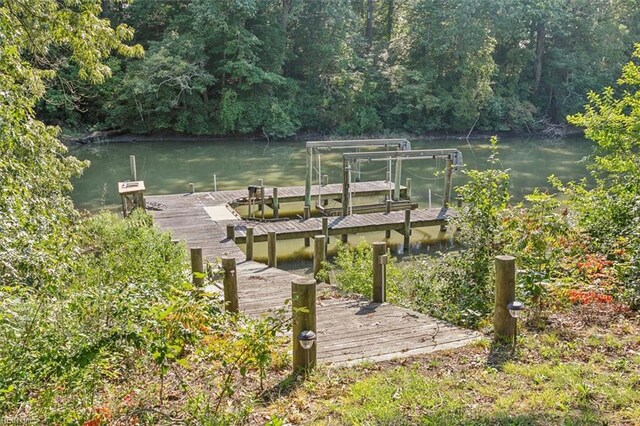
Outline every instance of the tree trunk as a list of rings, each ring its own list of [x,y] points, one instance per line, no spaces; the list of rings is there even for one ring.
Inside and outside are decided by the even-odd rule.
[[[391,42],[393,30],[394,15],[395,11],[395,5],[394,0],[387,0],[387,12],[386,27],[386,31],[387,41]]]
[[[281,27],[283,31],[283,34],[286,38],[286,32],[287,34],[289,16],[291,8],[291,0],[282,0],[282,6],[281,23]]]
[[[536,32],[536,47],[535,54],[536,58],[535,67],[535,75],[534,92],[537,92],[539,88],[541,80],[543,60],[544,48],[544,41],[546,34],[545,24],[542,22],[537,25]]]
[[[371,49],[373,42],[373,18],[374,0],[367,0],[366,24],[366,31],[365,35],[367,44],[367,50]]]

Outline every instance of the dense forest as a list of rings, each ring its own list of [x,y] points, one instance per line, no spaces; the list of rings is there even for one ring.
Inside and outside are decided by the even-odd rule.
[[[640,38],[640,3],[636,0],[279,0],[181,0],[125,2],[102,0],[102,15],[116,25],[124,23],[135,29],[134,42],[145,47],[144,58],[111,58],[108,62],[114,76],[99,88],[75,84],[78,69],[71,61],[59,64],[60,71],[40,107],[40,116],[50,123],[137,132],[169,130],[191,134],[254,134],[283,137],[304,131],[345,134],[467,132],[471,129],[497,131],[536,131],[565,121],[566,115],[578,112],[587,100],[587,93],[613,83],[622,65],[629,60],[633,43]]]

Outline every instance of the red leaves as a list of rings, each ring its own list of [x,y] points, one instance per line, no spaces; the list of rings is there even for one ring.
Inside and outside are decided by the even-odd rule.
[[[601,294],[594,291],[590,291],[568,290],[568,297],[571,302],[575,304],[582,304],[584,305],[594,303],[611,303],[613,299],[612,295]]]

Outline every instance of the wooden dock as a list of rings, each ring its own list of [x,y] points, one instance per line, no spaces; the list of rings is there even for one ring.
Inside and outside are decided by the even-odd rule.
[[[302,238],[309,238],[323,234],[322,218],[310,218],[306,219],[268,222],[244,221],[234,226],[234,239],[236,243],[246,243],[246,228],[249,226],[254,228],[254,242],[267,241],[268,232],[276,232],[278,240]],[[327,235],[335,235],[351,234],[377,231],[384,231],[393,230],[403,234],[405,227],[405,211],[393,211],[389,213],[378,213],[356,214],[344,217],[335,217],[327,218],[328,226]],[[420,209],[412,210],[410,216],[411,227],[422,227],[446,225],[448,218],[455,216],[455,211],[444,208],[439,209]]]
[[[366,182],[356,182],[351,184],[351,192],[353,197],[365,197],[384,196],[394,192],[395,182],[383,181],[368,181]],[[329,184],[325,185],[313,185],[311,188],[311,198],[317,200],[319,196],[325,200],[341,200],[343,187],[342,184]],[[277,197],[279,203],[303,202],[305,198],[305,191],[304,187],[298,186],[285,187],[277,188]],[[248,205],[248,191],[246,189],[241,197],[236,195],[237,191],[233,191],[236,198],[228,202],[231,206],[236,207]],[[264,186],[264,203],[268,206],[272,207],[274,199],[274,188]],[[406,197],[406,187],[401,185],[400,188],[400,197]]]
[[[350,364],[366,360],[379,361],[427,353],[466,345],[480,337],[478,333],[456,327],[428,316],[392,305],[375,303],[359,298],[337,297],[328,284],[319,284],[317,306],[318,361],[322,363],[339,364]],[[285,271],[252,261],[245,260],[245,255],[235,243],[226,236],[227,224],[237,226],[240,234],[244,222],[226,215],[216,219],[206,212],[207,208],[223,206],[247,191],[224,191],[226,192],[182,194],[146,197],[147,204],[159,209],[153,212],[155,224],[161,228],[172,232],[174,237],[185,241],[189,248],[201,247],[206,260],[213,262],[222,255],[236,257],[240,309],[249,315],[260,315],[283,306],[285,300],[291,298],[291,281],[300,277]],[[340,234],[339,219],[329,218],[336,232]],[[386,215],[390,226],[397,226],[393,219],[395,212]]]

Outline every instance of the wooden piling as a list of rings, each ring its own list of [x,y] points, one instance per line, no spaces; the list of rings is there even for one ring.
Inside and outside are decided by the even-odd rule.
[[[224,295],[224,304],[226,312],[232,312],[236,313],[239,312],[237,277],[236,260],[232,257],[222,257],[222,267],[224,271],[223,285]]]
[[[411,187],[412,179],[410,178],[406,178],[406,195],[408,200],[411,200],[412,196],[412,191]]]
[[[191,262],[192,276],[192,281],[195,286],[203,287],[204,283],[204,266],[203,261],[202,248],[191,248],[190,251]]]
[[[126,197],[122,196],[121,195],[122,210],[123,214],[123,218],[126,218],[128,215],[127,201]]]
[[[137,181],[137,174],[136,159],[135,155],[130,155],[130,162],[131,176],[131,180],[133,181]]]
[[[279,188],[275,187],[273,188],[272,203],[273,217],[275,218],[279,218],[279,206],[278,193],[278,189]]]
[[[227,239],[229,239],[233,241],[235,241],[235,225],[233,224],[227,224],[226,227],[226,231]]]
[[[300,278],[292,281],[292,315],[293,319],[292,326],[293,370],[294,374],[298,374],[302,372],[307,373],[316,366],[317,352],[318,342],[315,342],[310,349],[306,350],[301,347],[298,336],[302,331],[309,330],[317,333],[316,320],[316,280]]]
[[[314,246],[313,269],[313,274],[315,278],[322,267],[322,262],[326,260],[326,241],[324,235],[316,235],[314,238]]]
[[[373,257],[372,261],[373,273],[373,302],[378,303],[384,303],[386,299],[386,292],[383,274],[383,266],[380,262],[380,257],[386,254],[386,242],[374,242],[372,246],[373,250]]]
[[[277,267],[277,262],[276,239],[276,232],[270,231],[268,234],[268,245],[267,249],[268,253],[268,267]]]
[[[329,184],[329,180],[328,175],[324,174],[326,175],[322,175],[322,186],[326,186]],[[329,200],[328,198],[324,198],[322,201],[323,206],[328,206],[329,202]]]
[[[328,225],[328,218],[326,217],[322,217],[322,234],[325,238],[325,247],[328,246],[329,242]]]
[[[195,193],[195,184],[193,183],[189,183],[189,189],[191,194]]]
[[[443,207],[449,207],[450,203],[451,194],[452,180],[453,166],[452,161],[449,157],[446,161],[445,182],[443,198]]]
[[[404,238],[404,252],[407,253],[409,252],[410,243],[411,227],[411,209],[405,209],[404,228],[403,232]]]
[[[515,258],[511,256],[503,255],[495,257],[496,284],[495,295],[494,322],[494,336],[496,340],[501,340],[506,342],[511,341],[514,335],[516,323],[514,318],[510,314],[507,305],[515,300]]]
[[[260,179],[260,188],[259,186],[260,194],[260,203],[261,217],[264,221],[265,215],[265,198],[264,187],[262,183],[262,179]]]
[[[246,226],[246,260],[253,260],[254,254],[254,228],[250,226]]]
[[[311,210],[310,206],[304,206],[304,211],[303,216],[304,220],[306,220],[310,218],[310,214]]]
[[[391,212],[392,201],[391,199],[387,199],[385,203],[385,213],[388,214]],[[388,239],[391,237],[391,230],[386,230],[385,233],[385,238]]]

